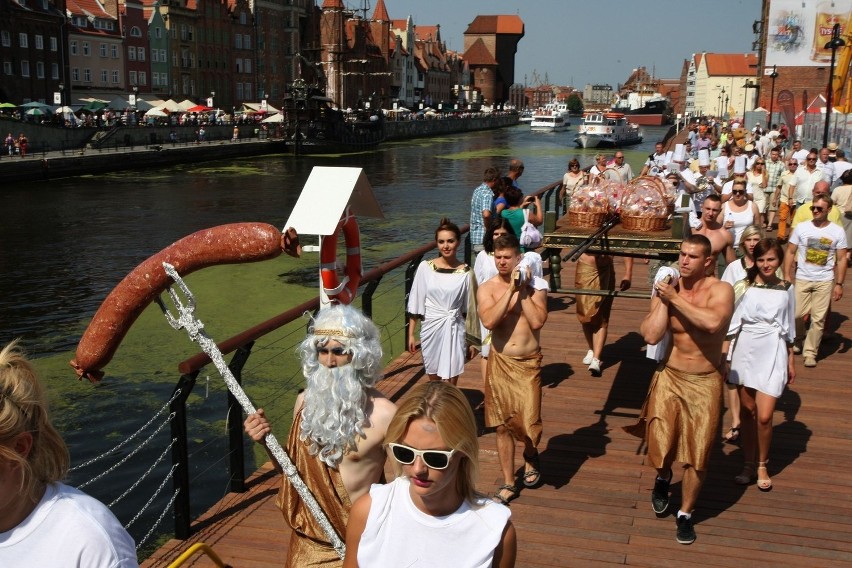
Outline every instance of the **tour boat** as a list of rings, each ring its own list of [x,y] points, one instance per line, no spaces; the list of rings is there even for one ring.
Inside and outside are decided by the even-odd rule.
[[[570,125],[566,117],[561,114],[535,114],[530,124],[530,130],[540,132],[555,132],[567,130]]]
[[[584,114],[575,142],[580,148],[589,148],[606,147],[610,148],[627,146],[641,143],[643,138],[642,133],[637,125],[629,123],[624,113],[602,112],[588,112]]]

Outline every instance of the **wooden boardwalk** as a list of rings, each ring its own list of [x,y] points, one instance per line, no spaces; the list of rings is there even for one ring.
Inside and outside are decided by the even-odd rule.
[[[697,539],[690,547],[676,543],[674,516],[657,518],[649,505],[655,470],[646,465],[641,442],[620,429],[636,421],[654,367],[644,356],[638,326],[649,305],[648,300],[620,298],[615,301],[602,377],[592,378],[581,361],[586,349],[571,296],[551,294],[549,319],[542,335],[544,361],[542,465],[544,483],[539,489],[525,489],[510,507],[518,535],[518,567],[553,567],[607,565],[657,566],[780,566],[823,567],[852,565],[852,405],[848,351],[852,342],[852,296],[837,303],[827,329],[837,335],[824,341],[816,369],[806,369],[797,358],[797,378],[778,402],[769,470],[775,488],[762,494],[755,486],[741,487],[731,481],[743,466],[739,445],[715,444],[708,477],[695,512]],[[289,530],[273,502],[280,480],[268,464],[253,476],[246,494],[230,494],[197,521],[190,541],[170,541],[142,564],[146,567],[165,567],[193,542],[206,542],[232,567],[279,567],[285,559]],[[395,398],[423,378],[420,355],[404,354],[390,365],[381,388]],[[480,490],[491,493],[501,484],[494,432],[482,429]],[[459,383],[475,407],[483,400],[478,358],[469,363]],[[637,261],[634,289],[647,289],[645,264]],[[680,471],[675,470],[671,511],[680,503]],[[574,264],[563,264],[563,283],[573,283]],[[214,566],[202,555],[192,566]],[[731,418],[726,411],[722,421],[727,428]]]

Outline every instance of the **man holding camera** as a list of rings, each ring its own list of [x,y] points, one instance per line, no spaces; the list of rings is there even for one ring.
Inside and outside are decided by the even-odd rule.
[[[541,370],[540,331],[547,319],[547,285],[539,283],[529,267],[519,266],[522,258],[519,242],[514,235],[504,235],[494,240],[494,259],[498,274],[481,285],[477,293],[478,313],[484,327],[492,331],[485,386],[485,425],[496,427],[498,453],[504,482],[495,495],[497,501],[506,504],[519,495],[514,476],[515,443],[519,440],[524,446],[523,456],[525,462],[522,484],[527,487],[535,487],[541,480],[538,446],[542,434],[541,407]]]

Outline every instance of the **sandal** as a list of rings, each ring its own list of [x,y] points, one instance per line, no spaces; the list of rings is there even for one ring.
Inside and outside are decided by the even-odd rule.
[[[756,471],[754,466],[754,462],[745,462],[744,467],[741,473],[734,478],[734,482],[739,485],[749,485],[756,480],[757,476]]]
[[[773,485],[771,478],[768,478],[768,471],[767,473],[767,479],[757,479],[757,485],[760,490],[764,492],[767,492],[771,490]],[[763,470],[766,472],[767,469],[766,464],[769,462],[759,462],[758,464],[757,471]]]
[[[524,455],[523,457],[526,463],[532,466],[533,469],[525,470],[522,477],[523,486],[530,488],[536,487],[541,482],[540,463],[539,452],[536,450],[535,454],[531,457]]]
[[[726,434],[722,437],[722,441],[726,443],[732,443],[738,440],[740,433],[740,428],[732,426]]]
[[[499,487],[493,498],[494,501],[502,504],[508,507],[511,501],[518,497],[519,492],[516,486],[507,484],[506,484]],[[509,491],[509,496],[505,498],[502,494],[503,491]]]

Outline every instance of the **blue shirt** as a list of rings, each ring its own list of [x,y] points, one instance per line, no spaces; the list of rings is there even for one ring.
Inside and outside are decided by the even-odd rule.
[[[483,219],[482,212],[487,210],[494,214],[494,191],[485,183],[483,183],[475,189],[472,196],[470,222],[470,236],[472,245],[482,245],[486,228]]]

